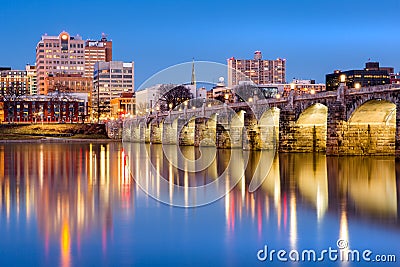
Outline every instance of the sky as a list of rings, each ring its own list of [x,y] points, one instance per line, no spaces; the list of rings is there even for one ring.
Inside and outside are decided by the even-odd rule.
[[[382,66],[393,66],[396,71],[400,71],[400,29],[398,21],[400,6],[400,0],[361,0],[313,1],[309,0],[253,1],[215,1],[157,1],[153,0],[139,1],[106,1],[102,0],[92,1],[77,0],[63,1],[9,1],[1,0],[0,16],[1,20],[0,66],[9,66],[15,69],[22,69],[27,63],[34,64],[35,58],[35,47],[43,34],[57,35],[64,30],[73,35],[79,34],[85,39],[98,39],[104,31],[113,42],[113,60],[135,61],[135,87],[139,88],[141,84],[157,72],[174,65],[195,60],[216,62],[226,64],[226,60],[233,56],[237,58],[253,58],[254,50],[261,50],[265,59],[285,58],[287,66],[286,80],[291,82],[292,78],[313,79],[325,83],[325,75],[336,69],[362,69],[366,61],[380,61]]]

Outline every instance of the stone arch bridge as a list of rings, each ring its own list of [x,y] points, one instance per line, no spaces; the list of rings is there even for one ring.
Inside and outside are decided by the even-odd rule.
[[[123,141],[134,142],[141,142],[199,146],[204,145],[215,145],[219,148],[240,148],[254,150],[277,148],[281,152],[324,152],[328,155],[400,155],[400,85],[388,85],[369,87],[358,89],[350,89],[342,84],[337,91],[328,91],[315,94],[297,96],[293,90],[287,97],[256,100],[250,103],[241,102],[228,105],[206,106],[190,109],[186,108],[180,111],[160,112],[142,117],[138,116],[125,120],[122,135]]]

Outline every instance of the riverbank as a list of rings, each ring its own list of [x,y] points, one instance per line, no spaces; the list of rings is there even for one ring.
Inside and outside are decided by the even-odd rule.
[[[108,138],[105,127],[105,125],[99,124],[26,124],[0,124],[0,143],[17,142],[81,142],[96,141],[98,140],[102,142],[107,141],[113,141],[112,139]]]

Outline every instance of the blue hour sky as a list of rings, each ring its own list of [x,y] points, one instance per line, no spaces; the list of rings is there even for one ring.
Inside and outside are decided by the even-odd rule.
[[[287,80],[294,78],[315,79],[320,82],[325,82],[325,74],[337,69],[362,68],[366,60],[380,61],[382,65],[395,67],[395,71],[400,71],[400,29],[398,20],[400,12],[400,0],[362,0],[313,1],[309,0],[257,1],[207,1],[154,1],[84,1],[80,0],[60,1],[16,1],[2,1],[0,12],[1,23],[0,66],[10,66],[14,68],[23,68],[28,63],[34,64],[35,58],[35,47],[42,34],[58,35],[63,29],[73,35],[79,34],[85,39],[98,39],[103,31],[113,40],[113,60],[135,61],[136,88],[153,74],[169,66],[184,62],[191,61],[193,57],[197,60],[213,61],[226,64],[226,59],[232,56],[239,58],[252,58],[254,50],[262,50],[264,59],[287,58]]]

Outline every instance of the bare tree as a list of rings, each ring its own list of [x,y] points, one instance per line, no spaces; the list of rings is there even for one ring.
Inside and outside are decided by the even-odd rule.
[[[245,84],[241,84],[234,87],[233,90],[236,96],[236,101],[241,102],[252,101],[256,99],[254,98],[260,99],[264,99],[274,97],[277,92],[277,90],[273,90],[269,88],[261,88],[256,85],[248,83],[243,83]]]
[[[163,111],[168,111],[169,109],[173,109],[186,101],[191,99],[193,98],[193,94],[191,93],[189,88],[183,85],[176,85],[168,84],[166,85],[161,85],[159,91],[160,89],[160,96],[156,104],[162,112]]]

